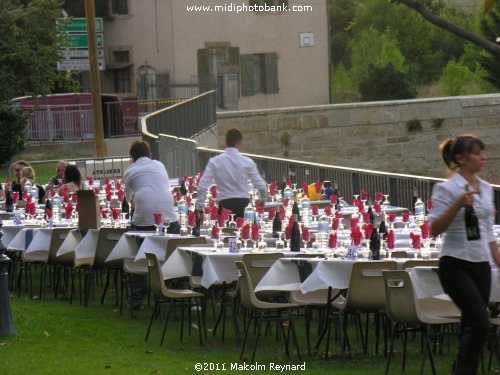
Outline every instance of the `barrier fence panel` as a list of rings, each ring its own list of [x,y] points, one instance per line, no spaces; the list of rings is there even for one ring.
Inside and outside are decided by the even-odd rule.
[[[31,142],[47,142],[67,140],[88,140],[93,139],[93,114],[91,110],[55,110],[48,107],[43,110],[33,111],[29,118],[26,131],[26,141]]]
[[[130,157],[113,156],[98,158],[85,158],[65,159],[71,164],[75,164],[78,168],[83,177],[90,176],[95,179],[108,178],[121,178],[126,169],[130,164]],[[29,162],[35,171],[36,181],[42,185],[46,184],[51,177],[55,175],[55,170],[58,160],[45,160],[43,161],[31,161]],[[9,176],[13,176],[12,165],[8,172]]]

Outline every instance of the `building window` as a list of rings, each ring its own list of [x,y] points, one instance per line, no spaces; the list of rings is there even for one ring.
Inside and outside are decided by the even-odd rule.
[[[113,56],[115,64],[116,63],[128,63],[130,58],[129,55],[129,51],[113,51]]]
[[[226,108],[227,97],[237,100],[239,93],[239,68],[240,62],[239,47],[230,47],[228,43],[222,42],[207,43],[207,48],[197,50],[198,70],[198,75],[200,92],[205,92],[211,90],[216,89],[217,93],[217,101],[219,108]],[[227,81],[236,82],[236,85],[231,85],[231,89],[226,85]]]
[[[249,0],[249,5],[258,6],[264,6],[266,5],[270,7],[282,7],[274,10],[278,11],[282,11],[288,8],[288,0]]]
[[[130,67],[124,67],[126,68],[118,69],[114,70],[114,78],[115,92],[118,93],[130,93],[131,91],[130,78]]]
[[[277,53],[266,53],[264,54],[251,54],[241,55],[241,78],[242,96],[250,96],[259,93],[274,94],[279,92],[278,80]]]
[[[112,13],[114,14],[123,15],[127,15],[128,13],[128,0],[113,0],[112,3]]]

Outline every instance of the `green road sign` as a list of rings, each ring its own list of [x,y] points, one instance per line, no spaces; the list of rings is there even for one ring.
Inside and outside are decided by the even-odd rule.
[[[73,18],[69,21],[63,20],[63,22],[65,22],[63,27],[66,32],[73,33],[84,33],[87,31],[87,27],[86,18]],[[95,22],[96,24],[96,32],[103,32],[103,18],[96,18]]]
[[[67,39],[67,43],[68,44],[63,47],[74,48],[88,48],[88,41],[87,34],[69,34]],[[103,45],[103,34],[98,32],[97,37],[97,47],[102,49]]]

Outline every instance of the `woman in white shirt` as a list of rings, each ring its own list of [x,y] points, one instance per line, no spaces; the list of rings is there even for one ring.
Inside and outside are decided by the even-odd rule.
[[[440,146],[441,155],[450,174],[448,180],[435,185],[432,196],[433,207],[429,216],[433,237],[446,232],[443,247],[440,254],[439,275],[443,288],[461,310],[461,332],[457,358],[454,364],[454,374],[476,374],[481,351],[489,330],[488,313],[487,309],[491,286],[491,260],[500,266],[500,254],[493,229],[493,194],[492,187],[476,175],[484,168],[486,157],[482,140],[472,135],[464,134],[444,141]],[[472,206],[478,219],[480,239],[468,240],[464,216],[466,206]]]

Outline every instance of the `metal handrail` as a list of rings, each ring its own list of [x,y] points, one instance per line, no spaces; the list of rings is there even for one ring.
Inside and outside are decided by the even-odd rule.
[[[417,196],[423,199],[429,199],[431,195],[433,186],[445,179],[433,177],[413,175],[339,166],[258,155],[246,153],[241,153],[255,161],[261,173],[268,182],[275,180],[280,181],[285,178],[299,183],[303,181],[311,183],[317,180],[324,181],[331,181],[338,189],[340,194],[347,198],[360,193],[360,189],[365,189],[372,198],[376,191],[389,194],[391,198],[391,204],[406,207],[412,207]],[[201,147],[197,147],[200,163],[199,170],[203,170],[209,158],[218,155],[224,151]],[[495,206],[500,213],[500,185],[493,185]],[[500,214],[497,214],[497,221],[500,220]],[[289,176],[291,171],[294,176]]]

